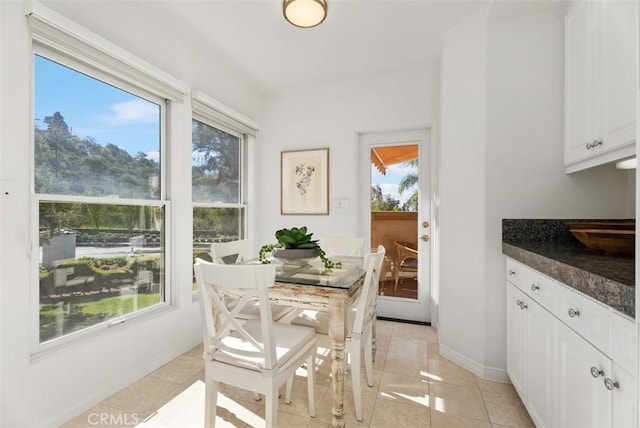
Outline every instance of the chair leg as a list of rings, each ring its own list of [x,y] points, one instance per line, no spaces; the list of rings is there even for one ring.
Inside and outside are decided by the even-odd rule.
[[[372,332],[370,332],[365,341],[364,350],[365,355],[364,358],[367,382],[368,386],[371,387],[373,386],[373,355],[374,357],[372,342]]]
[[[293,382],[295,375],[291,375],[287,380],[286,386],[285,401],[286,405],[291,403],[291,399]]]
[[[363,421],[362,403],[361,394],[361,382],[360,378],[361,374],[361,359],[362,345],[359,340],[352,340],[351,344],[351,373],[353,394],[356,420]]]
[[[265,395],[265,424],[266,428],[278,428],[278,402],[279,388],[276,386],[272,386],[270,391]]]
[[[307,361],[307,383],[309,403],[309,415],[312,417],[316,417],[315,387],[315,355],[311,355]]]
[[[205,428],[214,428],[215,426],[217,403],[218,386],[217,382],[211,379],[206,375],[205,398]]]
[[[376,334],[377,322],[377,299],[375,300],[373,311],[371,333],[372,340],[371,344],[372,354],[371,361],[375,363],[375,359],[377,351],[377,338]]]

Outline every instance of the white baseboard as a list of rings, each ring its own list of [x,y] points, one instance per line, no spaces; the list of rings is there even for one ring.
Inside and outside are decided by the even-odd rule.
[[[459,365],[482,379],[505,383],[511,383],[505,369],[483,366],[463,355],[446,347],[440,343],[439,350],[440,355]]]
[[[66,422],[82,414],[107,398],[147,375],[162,366],[193,348],[201,342],[201,338],[184,341],[171,348],[165,353],[142,361],[141,364],[129,367],[121,372],[121,375],[106,385],[100,385],[96,387],[95,393],[59,414],[50,420],[45,427],[58,427],[62,425]]]

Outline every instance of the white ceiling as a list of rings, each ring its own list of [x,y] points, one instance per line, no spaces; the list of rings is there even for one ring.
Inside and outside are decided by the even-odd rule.
[[[258,85],[271,92],[277,92],[287,87],[317,84],[409,69],[436,62],[440,55],[443,32],[481,5],[480,1],[442,1],[428,0],[416,1],[328,0],[328,17],[320,26],[308,29],[300,29],[286,22],[282,15],[282,2],[278,0],[240,1],[218,1],[210,2],[187,1],[167,3],[177,17],[209,43],[216,46],[252,78]]]
[[[444,32],[487,2],[480,0],[328,0],[328,17],[324,23],[315,28],[301,29],[288,24],[282,17],[282,0],[171,0],[125,1],[103,0],[82,1],[42,0],[50,7],[72,18],[79,16],[95,20],[117,9],[126,10],[129,15],[140,14],[141,19],[148,18],[152,7],[154,16],[167,16],[172,23],[165,30],[178,32],[187,40],[197,39],[209,48],[207,52],[266,92],[279,92],[291,87],[326,83],[422,67],[439,62]],[[504,13],[511,14],[515,4],[520,13],[526,4],[535,11],[565,2],[558,0],[541,0],[527,1],[510,0],[496,3],[509,6]]]

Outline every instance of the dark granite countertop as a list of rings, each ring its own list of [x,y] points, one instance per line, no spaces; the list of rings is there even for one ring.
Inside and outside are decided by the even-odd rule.
[[[635,318],[635,257],[626,257],[606,256],[588,249],[578,242],[564,227],[564,220],[534,220],[504,219],[503,224],[503,239],[502,252],[506,255],[627,315]]]

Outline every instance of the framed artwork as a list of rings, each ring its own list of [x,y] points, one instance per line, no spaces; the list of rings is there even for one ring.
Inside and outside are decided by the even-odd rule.
[[[329,148],[316,149],[281,152],[281,215],[329,215]]]

